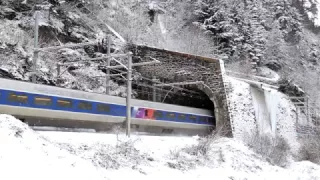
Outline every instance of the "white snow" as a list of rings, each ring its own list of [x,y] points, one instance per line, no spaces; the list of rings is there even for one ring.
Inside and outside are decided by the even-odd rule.
[[[204,155],[199,154],[197,147],[199,137],[188,137],[132,135],[130,139],[126,138],[123,134],[110,134],[63,132],[53,132],[49,131],[35,132],[26,125],[13,117],[8,115],[0,115],[0,169],[1,167],[0,179],[4,179],[8,180],[13,179],[54,179],[65,180],[74,179],[79,180],[86,179],[92,179],[96,180],[103,179],[117,180],[128,179],[174,179],[179,178],[188,180],[201,179],[246,179],[320,179],[319,173],[320,169],[318,165],[307,162],[301,162],[293,163],[286,168],[277,167],[271,165],[249,149],[239,141],[227,138],[218,138],[208,145],[208,152]],[[108,168],[102,168],[105,164],[111,164]],[[130,144],[127,146],[119,146],[124,143]],[[115,168],[112,164],[116,164],[120,165]],[[197,152],[196,154],[187,152]]]
[[[317,3],[317,7],[318,11],[316,16],[315,23],[316,26],[320,26],[320,0],[315,0]]]
[[[98,168],[94,167],[91,163],[70,154],[64,150],[62,150],[43,137],[39,134],[31,130],[29,127],[13,117],[8,115],[0,115],[0,167],[1,171],[0,175],[0,179],[10,180],[25,179],[41,180],[44,179],[48,180],[67,179],[87,180],[90,179],[104,179],[104,177],[98,170]]]
[[[144,162],[133,167],[128,167],[125,163],[118,169],[107,169],[105,171],[109,179],[125,179],[129,178],[134,179],[168,179],[179,178],[188,180],[199,179],[207,179],[211,177],[215,179],[275,179],[320,179],[320,176],[318,176],[319,166],[308,162],[304,162],[292,163],[287,169],[270,165],[259,156],[255,154],[240,142],[235,140],[224,138],[219,139],[210,145],[210,152],[205,156],[194,156],[184,153],[181,148],[197,144],[197,137],[193,137],[141,136],[132,135],[131,140],[135,142],[133,146],[139,150],[141,154],[146,154],[154,160],[147,163]],[[58,132],[40,132],[49,137],[56,142],[67,143],[80,147],[84,145],[88,146],[107,145],[115,146],[120,141],[127,141],[123,134],[118,136],[110,134],[78,133]],[[180,164],[182,167],[190,162],[196,164],[194,168],[181,170],[168,167],[167,162],[175,164]],[[82,152],[81,156],[87,158],[92,156],[94,149],[92,151]],[[172,155],[174,152],[179,154],[177,158],[173,158]],[[196,163],[198,160],[199,164]]]
[[[269,104],[268,108],[271,115],[271,118],[273,125],[275,135],[281,136],[288,140],[289,143],[291,147],[291,151],[294,153],[297,153],[299,148],[298,138],[296,130],[296,119],[295,108],[293,104],[286,95],[273,89],[268,89],[265,91],[265,95],[267,99],[267,103]]]
[[[158,17],[159,26],[162,34],[166,34],[167,32],[167,30],[163,21],[163,18],[166,18],[162,16],[164,15],[159,14],[157,17]]]
[[[266,67],[260,67],[259,70],[260,74],[268,78],[264,78],[267,80],[265,81],[277,82],[280,78],[279,74],[276,72]]]
[[[253,99],[250,90],[250,85],[244,82],[236,80],[236,79],[226,76],[226,81],[230,83],[231,88],[229,94],[228,93],[229,107],[230,112],[232,115],[234,129],[233,136],[238,139],[241,140],[245,139],[248,134],[254,134],[257,130],[257,126],[255,116],[255,111],[253,103]]]
[[[320,26],[320,0],[311,0],[311,1],[316,3],[317,5],[317,14],[313,14],[312,12],[307,12],[308,15],[310,19],[313,19],[315,27],[316,26]],[[306,8],[310,8],[311,6],[311,5],[310,1],[304,1],[304,5]]]
[[[245,142],[250,134],[268,134],[272,136],[280,136],[287,139],[291,147],[292,152],[295,153],[299,150],[299,144],[297,138],[296,126],[295,125],[296,120],[295,107],[286,95],[283,94],[274,89],[268,88],[258,88],[251,86],[247,83],[235,79],[227,76],[227,81],[231,83],[231,90],[228,95],[229,105],[233,120],[234,137]]]

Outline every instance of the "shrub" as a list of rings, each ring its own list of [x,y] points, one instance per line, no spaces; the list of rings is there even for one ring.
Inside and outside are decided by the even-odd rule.
[[[210,149],[211,144],[218,139],[227,135],[228,134],[223,126],[218,129],[214,130],[211,134],[205,137],[199,139],[197,144],[192,146],[183,148],[182,150],[190,155],[203,156],[207,156]]]
[[[305,160],[310,161],[314,163],[320,164],[320,132],[318,131],[314,135],[307,137],[309,138],[304,138],[301,144],[299,151],[300,159],[298,160]]]
[[[153,160],[148,154],[140,152],[141,151],[134,147],[137,140],[123,140],[117,139],[117,143],[115,147],[108,144],[95,143],[89,146],[87,145],[72,145],[68,143],[57,143],[57,146],[75,155],[87,160],[91,161],[95,166],[100,167],[107,169],[118,169],[122,167],[129,167],[135,169],[141,164],[148,164],[148,162]]]
[[[249,140],[248,145],[255,153],[260,154],[264,158],[270,163],[274,165],[283,166],[287,163],[287,158],[290,152],[290,148],[288,143],[284,138],[280,137],[273,137],[266,135],[262,135],[254,134]]]
[[[211,145],[215,142],[222,137],[227,135],[229,133],[225,131],[224,125],[223,127],[219,128],[214,131],[209,135],[208,136],[199,138],[197,143],[194,145],[189,146],[179,149],[175,149],[170,151],[170,156],[172,161],[171,161],[167,163],[169,167],[176,169],[182,170],[182,171],[195,168],[197,164],[198,165],[204,165],[205,163],[208,159],[209,153],[211,149]],[[224,158],[220,148],[219,153],[217,153],[219,161],[224,161]]]

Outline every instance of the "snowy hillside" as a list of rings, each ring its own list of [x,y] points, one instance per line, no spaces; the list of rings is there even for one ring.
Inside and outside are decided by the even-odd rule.
[[[62,180],[73,179],[93,179],[97,180],[102,179],[124,179],[128,178],[139,179],[170,179],[179,177],[185,179],[208,179],[208,177],[214,177],[214,179],[253,179],[320,179],[320,166],[307,162],[292,163],[283,168],[271,165],[240,142],[231,139],[223,138],[214,139],[208,143],[208,152],[202,154],[199,152],[202,142],[198,137],[176,137],[135,135],[129,140],[125,138],[123,134],[117,135],[89,133],[45,132],[34,132],[18,120],[11,116],[5,115],[0,115],[0,165],[1,169],[0,178],[9,180],[18,179],[58,179]]]
[[[320,0],[257,0],[253,1],[225,0],[167,0],[151,1],[147,0],[105,1],[77,0],[0,0],[0,77],[26,81],[31,81],[33,63],[34,21],[35,10],[39,11],[40,17],[39,46],[44,47],[95,41],[99,41],[99,45],[92,45],[79,48],[65,48],[58,51],[40,53],[37,64],[37,79],[38,83],[92,92],[106,93],[106,73],[105,62],[78,62],[82,60],[105,56],[107,44],[101,40],[112,34],[111,53],[119,54],[127,53],[126,46],[131,43],[143,44],[208,57],[217,57],[223,60],[227,70],[237,73],[275,78],[273,85],[282,87],[283,92],[260,85],[254,85],[226,76],[227,96],[234,139],[220,137],[219,129],[208,137],[160,136],[135,134],[128,140],[121,129],[112,134],[68,132],[45,132],[35,131],[10,115],[0,115],[0,179],[35,179],[65,180],[142,179],[250,179],[254,180],[259,179],[320,179],[320,133],[314,136],[302,137],[297,133],[298,122],[304,121],[307,126],[320,119],[316,111],[310,122],[298,116],[298,111],[285,93],[295,96],[309,95],[315,107],[319,107],[320,69]],[[125,97],[126,88],[124,83],[116,78],[112,78],[110,94]],[[57,63],[71,62],[70,66],[62,67],[62,74],[58,75]],[[140,69],[135,69],[133,84],[142,79]],[[110,30],[110,26],[126,40],[126,42]],[[181,91],[177,91],[177,96],[182,95]]]
[[[30,81],[32,62],[34,12],[35,8],[40,9],[41,13],[41,22],[39,43],[41,47],[90,41],[105,38],[107,34],[113,34],[111,53],[122,53],[125,44],[107,28],[112,27],[128,42],[141,44],[210,57],[218,57],[224,60],[228,70],[245,72],[250,74],[253,68],[257,74],[263,75],[262,69],[267,67],[277,72],[282,79],[288,79],[302,87],[309,95],[317,97],[317,89],[320,84],[315,81],[308,81],[308,78],[317,79],[317,75],[320,71],[318,59],[320,54],[319,27],[315,26],[318,22],[318,2],[314,0],[303,1],[297,0],[288,0],[280,1],[276,0],[264,1],[211,0],[187,1],[179,0],[171,1],[167,0],[155,1],[119,1],[115,0],[103,1],[70,0],[62,1],[54,0],[46,1],[1,0],[0,5],[0,58],[4,60],[0,61],[0,76],[19,80]],[[66,48],[59,51],[40,53],[38,64],[38,79],[40,83],[101,93],[105,93],[104,69],[99,68],[99,63],[76,63],[67,68],[63,68],[64,73],[57,79],[56,62],[75,61],[81,60],[91,57],[98,57],[105,54],[106,43],[100,48],[92,46],[75,49]],[[115,78],[112,84],[112,91],[114,95],[125,96],[125,88]]]

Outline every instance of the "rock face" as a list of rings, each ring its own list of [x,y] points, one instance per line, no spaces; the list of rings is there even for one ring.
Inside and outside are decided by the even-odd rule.
[[[2,77],[26,81],[31,81],[33,62],[33,34],[35,11],[39,13],[39,47],[57,46],[62,44],[87,42],[99,40],[99,43],[77,48],[66,48],[55,51],[40,52],[36,66],[37,71],[36,75],[37,83],[63,87],[92,92],[102,93],[106,92],[106,84],[105,79],[106,67],[105,69],[106,60],[90,62],[78,62],[90,58],[105,56],[107,52],[107,46],[106,39],[108,32],[103,23],[97,21],[90,13],[87,8],[91,10],[97,8],[94,3],[92,4],[87,1],[67,1],[63,3],[58,3],[61,1],[47,1],[39,4],[37,1],[27,1],[28,3],[20,1],[6,1],[0,8],[8,8],[6,12],[7,16],[12,12],[15,17],[6,18],[1,16],[0,29],[6,36],[0,37],[0,52],[1,50],[0,58],[7,60],[0,62],[0,76]],[[111,84],[111,94],[124,97],[126,96],[125,80],[113,76]],[[122,47],[124,44],[114,37],[112,37],[111,49],[111,53],[125,53],[129,50]],[[165,98],[168,104],[178,100],[180,105],[193,105],[190,102],[186,103],[182,102],[187,95],[180,95],[184,93],[175,92],[170,98]],[[210,100],[197,88],[198,96],[205,96],[200,99],[205,101],[199,103],[199,107],[212,106]],[[145,70],[137,68],[137,73],[133,76],[135,81],[133,95],[137,96],[135,89],[142,88],[137,85],[139,80],[139,72]],[[174,75],[180,81],[189,76]],[[152,9],[157,9],[157,12],[165,12],[159,7],[155,5]],[[206,77],[205,71],[211,68],[201,68]],[[166,74],[172,75],[172,73],[162,73],[164,79]],[[126,59],[117,59],[124,63]],[[115,61],[111,61],[111,65],[116,65]],[[108,9],[107,5],[103,4],[103,8]],[[144,57],[143,61],[148,60],[148,57]],[[60,69],[56,64],[61,64]],[[177,94],[181,97],[174,98]],[[29,14],[25,14],[26,10],[28,10]],[[142,72],[143,76],[148,74]],[[145,6],[146,11],[150,10]],[[63,64],[68,62],[68,66]],[[164,71],[172,71],[168,69]],[[113,70],[112,73],[117,73]],[[192,69],[186,71],[196,70]],[[194,79],[198,77],[192,77]]]
[[[39,14],[39,43],[40,47],[53,46],[69,43],[77,43],[89,41],[101,40],[101,38],[106,38],[107,32],[97,24],[89,27],[87,23],[94,20],[88,20],[81,19],[81,16],[88,18],[81,11],[77,14],[67,11],[66,6],[61,6],[59,1],[53,0],[45,2],[39,0],[27,1],[14,1],[8,0],[0,2],[0,30],[1,34],[0,41],[0,57],[2,60],[0,63],[0,77],[26,81],[31,81],[31,74],[33,63],[33,37],[34,19],[35,9]],[[107,52],[102,50],[106,48],[105,43],[101,49],[97,43],[96,45],[71,49],[67,48],[57,51],[43,52],[39,53],[39,57],[37,63],[37,79],[38,83],[76,89],[93,92],[101,93],[105,93],[105,80],[102,78],[106,75],[97,67],[105,62],[74,63],[69,66],[61,66],[61,74],[58,78],[57,71],[57,63],[73,62],[92,57],[99,57]],[[117,95],[125,96],[125,88],[118,86],[116,83],[112,83],[111,92]],[[121,46],[115,45],[116,41],[112,36],[113,41],[112,46],[112,53],[116,49],[121,53]]]
[[[275,61],[272,61],[268,62],[265,64],[268,68],[272,70],[277,71],[281,70],[282,66],[279,62]]]
[[[10,8],[8,8],[4,7],[0,9],[0,16],[9,20],[13,20],[16,16],[16,12]]]
[[[279,91],[280,91],[290,96],[301,97],[305,95],[305,92],[300,88],[296,85],[294,84],[290,81],[286,80],[283,80],[279,82],[280,86],[279,87]]]

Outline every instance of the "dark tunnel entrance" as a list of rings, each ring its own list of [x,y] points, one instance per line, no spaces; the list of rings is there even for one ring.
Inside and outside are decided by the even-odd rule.
[[[156,102],[175,105],[183,106],[187,107],[205,109],[211,111],[211,115],[215,117],[213,119],[212,125],[216,126],[216,118],[215,107],[214,103],[204,91],[199,89],[197,85],[170,86],[154,86],[154,84],[161,84],[172,83],[172,81],[168,79],[164,78],[160,78],[154,81],[152,77],[146,75],[144,76],[138,76],[135,78],[133,78],[132,85],[132,98],[137,99]],[[120,77],[115,76],[110,78],[116,82],[120,85],[126,86],[127,81]]]
[[[210,110],[214,109],[214,105],[213,103],[208,97],[205,93],[197,89],[196,88],[196,92],[200,93],[197,95],[190,95],[186,93],[175,94],[169,95],[164,99],[164,103],[173,104],[190,107],[206,109]]]
[[[158,88],[151,85],[147,85],[148,80],[143,83],[141,82],[133,82],[132,86],[133,90],[136,93],[134,98],[138,99],[158,102],[161,103],[170,104],[189,107],[205,109],[210,111],[214,117],[214,104],[206,94],[194,85],[190,86],[180,86],[176,88],[170,87],[164,87]],[[211,124],[216,125],[215,121]]]

